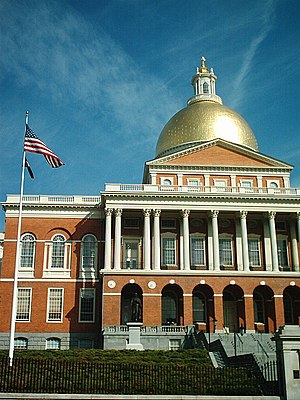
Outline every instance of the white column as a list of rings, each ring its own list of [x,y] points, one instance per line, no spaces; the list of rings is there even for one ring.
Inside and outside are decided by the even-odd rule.
[[[291,242],[292,251],[293,269],[295,271],[299,271],[299,263],[298,246],[296,232],[295,220],[291,218],[290,222],[290,226]]]
[[[207,193],[210,189],[209,190],[210,182],[210,175],[208,174],[204,174],[204,181],[205,191],[207,191]]]
[[[209,270],[213,270],[213,240],[212,229],[212,225],[211,216],[209,215],[207,219],[207,231],[208,249],[208,268]]]
[[[298,211],[297,214],[297,230],[298,238],[298,242],[300,242],[300,214]]]
[[[237,267],[238,271],[242,271],[243,269],[243,258],[242,243],[242,239],[241,226],[240,217],[236,218],[235,217],[235,221],[236,239],[236,249]]]
[[[144,221],[144,228],[143,249],[143,253],[144,269],[146,270],[150,270],[151,253],[150,238],[150,220],[151,210],[149,209],[145,209],[144,211],[143,209]]]
[[[154,211],[154,259],[154,270],[160,270],[160,222],[160,218],[161,210],[157,209],[155,210]]]
[[[104,265],[104,269],[108,270],[111,269],[111,227],[112,225],[111,218],[113,210],[111,209],[105,209],[106,218],[105,221],[105,252]]]
[[[271,271],[272,269],[272,260],[271,245],[270,232],[269,223],[267,219],[268,218],[263,218],[263,222],[264,240],[264,249],[265,263],[266,271]]]
[[[189,218],[190,210],[184,210],[182,211],[183,223],[183,249],[184,269],[186,270],[190,270],[190,254],[189,235]]]
[[[212,223],[213,243],[213,266],[214,270],[219,271],[220,269],[220,263],[219,248],[219,244],[218,225],[218,217],[219,211],[215,210],[214,210],[212,211],[211,212]]]
[[[242,241],[243,264],[243,269],[244,271],[248,271],[250,270],[249,265],[249,258],[248,245],[247,226],[246,217],[247,219],[247,211],[241,211],[240,214],[241,227]]]
[[[120,270],[121,268],[120,260],[121,258],[121,223],[122,209],[116,209],[115,212],[115,234],[114,253],[114,269],[116,270]]]
[[[150,174],[151,178],[151,183],[152,185],[156,184],[156,180],[157,174],[156,173],[152,173]]]
[[[272,211],[269,211],[268,214],[270,231],[271,241],[272,262],[272,270],[278,272],[279,270],[278,258],[277,241],[276,235],[275,220],[276,212]]]
[[[181,217],[180,220],[180,226],[179,243],[179,259],[180,267],[179,265],[180,270],[183,270],[184,268],[184,248],[183,229],[183,222]]]
[[[178,173],[177,176],[178,182],[178,186],[182,186],[183,185],[183,181],[182,177],[183,179],[183,174],[182,173]]]

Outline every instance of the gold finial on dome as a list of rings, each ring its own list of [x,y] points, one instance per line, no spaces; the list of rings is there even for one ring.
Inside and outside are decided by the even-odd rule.
[[[203,72],[205,73],[209,72],[208,68],[206,66],[205,61],[206,63],[206,59],[203,55],[201,58],[201,68],[199,68],[199,72]]]

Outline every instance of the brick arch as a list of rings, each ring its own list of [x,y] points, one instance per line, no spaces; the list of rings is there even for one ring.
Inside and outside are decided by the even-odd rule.
[[[224,327],[226,331],[233,332],[238,332],[246,327],[245,303],[244,300],[244,292],[242,288],[238,285],[234,284],[230,284],[225,287],[223,291],[223,315]]]
[[[275,308],[274,293],[271,287],[264,285],[260,285],[255,288],[253,292],[254,317],[255,321],[255,327],[256,331],[268,333],[271,332],[275,332],[276,328],[276,315]]]
[[[299,325],[300,317],[300,288],[297,286],[289,286],[284,289],[283,294],[284,316],[285,324],[288,325]]]
[[[129,283],[125,285],[124,285],[121,292],[121,298],[120,321],[120,325],[124,325],[132,320],[132,303],[135,296],[136,293],[138,295],[137,296],[140,301],[141,311],[141,315],[140,322],[144,321],[143,320],[143,293],[142,289],[138,284],[134,283]]]
[[[192,304],[193,322],[198,330],[204,330],[207,332],[213,332],[214,326],[215,315],[214,306],[214,292],[211,286],[204,284],[199,284],[194,287],[192,294]]]
[[[179,285],[175,284],[168,284],[163,287],[161,293],[162,297],[161,306],[162,321],[162,325],[184,325],[183,299],[183,290]]]

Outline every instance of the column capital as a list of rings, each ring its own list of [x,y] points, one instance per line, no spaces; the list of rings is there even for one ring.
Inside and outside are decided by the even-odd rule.
[[[107,216],[111,216],[113,212],[113,209],[109,208],[105,208],[105,215]]]
[[[161,210],[160,209],[157,209],[153,210],[153,213],[154,217],[160,217],[161,213]]]
[[[185,209],[181,211],[181,214],[183,218],[185,218],[189,217],[190,211],[191,210]]]
[[[248,211],[243,211],[245,210],[241,211],[240,212],[240,218],[242,219],[246,219],[247,217]]]
[[[211,210],[210,212],[210,216],[213,218],[217,218],[219,213],[219,211],[217,210]]]
[[[123,209],[118,208],[118,209],[113,210],[115,211],[115,215],[118,217],[120,217],[122,215]]]
[[[149,217],[151,214],[151,209],[143,209],[143,213],[144,217]]]
[[[275,211],[268,211],[268,216],[269,220],[274,219],[275,219],[276,213]]]

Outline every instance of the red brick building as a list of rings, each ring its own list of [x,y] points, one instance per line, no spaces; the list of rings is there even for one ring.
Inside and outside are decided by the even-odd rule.
[[[145,163],[143,184],[107,184],[100,197],[78,196],[25,196],[22,229],[22,252],[20,265],[16,333],[16,346],[32,348],[105,347],[124,348],[126,344],[127,324],[132,318],[132,299],[136,293],[142,304],[142,341],[145,348],[171,348],[178,345],[189,326],[196,325],[207,332],[238,331],[242,327],[248,332],[273,332],[280,326],[286,324],[299,324],[300,306],[299,253],[300,223],[300,190],[290,187],[291,165],[259,152],[255,136],[248,124],[240,115],[222,104],[221,98],[216,95],[216,77],[212,69],[207,69],[204,57],[192,80],[194,94],[186,107],[173,116],[163,129],[158,140],[155,159]],[[3,206],[6,213],[6,226],[2,272],[0,282],[0,346],[7,347],[10,325],[19,196],[8,196]]]

